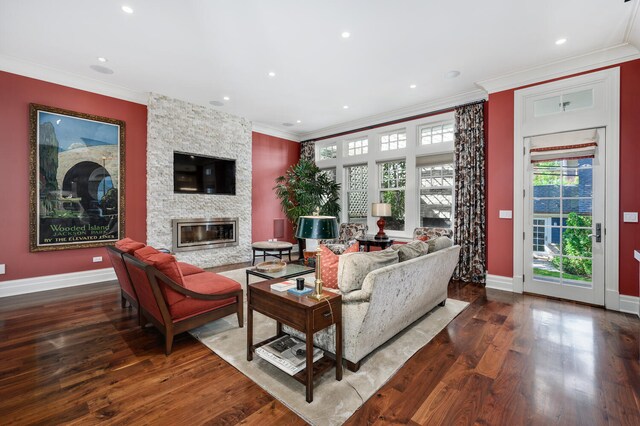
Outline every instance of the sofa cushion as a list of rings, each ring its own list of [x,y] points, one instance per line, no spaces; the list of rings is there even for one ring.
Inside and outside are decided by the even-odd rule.
[[[406,244],[393,244],[390,248],[398,252],[399,262],[401,262],[415,258],[427,254],[429,250],[428,244],[424,242],[419,240],[415,240],[410,242]]]
[[[441,236],[436,238],[430,239],[427,243],[429,247],[429,254],[440,250],[446,248],[453,246],[453,241],[449,237],[445,236]]]
[[[205,270],[199,267],[183,262],[177,262],[180,270],[183,276],[191,275],[200,273],[205,272]]]
[[[374,252],[362,252],[346,254],[340,256],[338,270],[338,288],[344,293],[360,289],[365,278],[369,272],[382,267],[398,263],[398,252],[390,249]]]
[[[190,275],[184,277],[185,283],[185,287],[197,293],[210,294],[221,294],[239,290],[241,289],[241,285],[237,282],[229,278],[210,272],[204,272]],[[219,308],[234,303],[236,299],[233,297],[220,300],[203,300],[190,297],[187,297],[176,303],[172,304],[169,308],[172,318],[176,321],[184,320],[193,316]]]
[[[160,253],[158,250],[151,246],[145,246],[145,247],[135,250],[133,254],[136,258],[146,263],[150,263],[145,261],[145,259],[154,254]]]
[[[133,254],[137,250],[145,247],[145,244],[134,240],[130,238],[126,237],[126,238],[120,240],[115,243],[115,247],[120,250],[124,252],[129,254]]]
[[[336,289],[338,288],[338,266],[340,255],[336,254],[329,248],[323,244],[320,245],[321,255],[321,266],[323,286],[326,287]],[[354,253],[359,251],[359,244],[357,243],[352,245],[343,252],[343,254]]]
[[[134,256],[144,262],[153,266],[177,284],[181,286],[184,286],[183,274],[181,272],[175,257],[169,254],[162,253],[149,246],[147,246],[134,252]],[[169,306],[185,298],[183,294],[179,293],[165,285],[160,286],[166,301]]]

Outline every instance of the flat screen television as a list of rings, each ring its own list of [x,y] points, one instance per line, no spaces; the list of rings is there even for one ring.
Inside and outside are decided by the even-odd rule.
[[[233,160],[179,152],[174,152],[174,193],[216,194],[235,195],[236,191],[236,161]]]

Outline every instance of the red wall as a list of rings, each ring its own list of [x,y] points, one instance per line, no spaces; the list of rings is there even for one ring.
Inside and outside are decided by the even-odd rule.
[[[294,242],[292,226],[288,223],[273,189],[277,177],[283,175],[290,166],[296,164],[300,157],[300,143],[259,133],[253,131],[252,140],[252,241],[265,241],[274,237],[274,219],[280,218],[285,219],[285,236],[283,240]]]
[[[513,220],[498,219],[499,210],[513,210],[513,199],[514,91],[520,88],[491,94],[489,98],[488,181],[487,210],[489,231],[487,237],[488,274],[513,277]],[[640,211],[640,168],[637,163],[640,158],[640,72],[640,59],[620,64],[621,75],[620,124],[620,191],[619,288],[620,294],[638,296],[638,264],[633,257],[633,248],[640,248],[640,223],[622,223],[622,212],[627,211]]]
[[[0,275],[1,281],[105,268],[111,266],[104,248],[68,250],[53,252],[29,253],[29,102],[123,120],[126,124],[126,235],[136,239],[146,241],[146,127],[147,111],[146,106],[0,71],[0,127],[2,131],[0,163],[0,180],[3,184],[0,199],[0,234],[4,243],[0,247],[0,264],[6,264],[6,275]],[[92,263],[92,256],[103,256],[103,263]]]

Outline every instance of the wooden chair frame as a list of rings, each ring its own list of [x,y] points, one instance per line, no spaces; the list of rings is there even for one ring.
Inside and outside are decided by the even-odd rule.
[[[141,303],[139,303],[140,319],[140,326],[144,326],[145,319],[153,324],[165,337],[165,352],[167,356],[171,353],[174,336],[204,324],[227,316],[236,313],[240,329],[243,328],[243,289],[222,294],[205,294],[192,291],[176,283],[154,267],[143,262],[128,254],[123,254],[126,265],[144,270],[148,279],[153,294],[161,314],[164,324],[147,311]],[[160,287],[161,285],[165,285],[176,292],[190,298],[205,300],[223,300],[233,297],[237,300],[232,304],[196,315],[182,321],[174,322]]]
[[[129,302],[130,306],[139,309],[138,305],[137,294],[135,294],[135,288],[132,288],[134,294],[131,295],[124,291],[120,282],[120,278],[118,276],[118,281],[120,285],[121,291],[121,307],[124,308],[126,307],[126,303]],[[121,258],[124,264],[124,257],[125,252],[115,247],[107,246],[106,249],[114,253]],[[132,282],[129,272],[125,264],[125,270],[130,283]]]

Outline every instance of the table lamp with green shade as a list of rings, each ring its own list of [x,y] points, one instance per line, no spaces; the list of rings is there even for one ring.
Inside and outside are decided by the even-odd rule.
[[[317,240],[326,239],[334,239],[338,237],[338,226],[337,219],[332,216],[325,216],[314,215],[310,216],[300,216],[297,225],[296,237],[304,239],[313,239]],[[321,300],[323,291],[322,286],[323,284],[321,276],[321,251],[319,245],[316,254],[315,279],[314,291],[309,297],[317,300]]]

